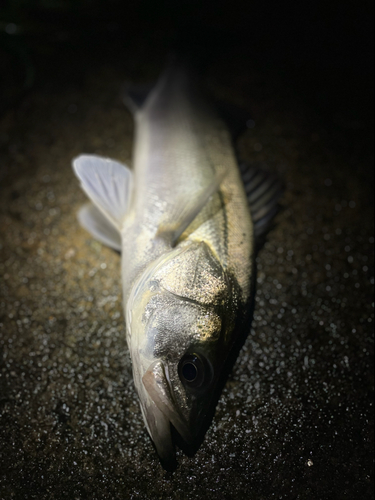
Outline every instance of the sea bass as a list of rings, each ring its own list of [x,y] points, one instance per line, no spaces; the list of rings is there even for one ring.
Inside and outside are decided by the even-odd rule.
[[[101,242],[121,252],[123,293],[127,342],[131,356],[134,380],[145,424],[162,461],[168,461],[176,455],[171,430],[172,425],[186,443],[193,441],[199,432],[224,365],[248,310],[254,278],[254,256],[257,235],[263,232],[275,213],[280,187],[273,178],[253,168],[245,168],[241,175],[227,127],[202,96],[194,80],[186,69],[174,66],[167,70],[146,97],[128,95],[126,101],[135,119],[135,141],[132,170],[116,161],[84,154],[73,161],[73,168],[91,202],[80,210],[78,218],[82,226]]]

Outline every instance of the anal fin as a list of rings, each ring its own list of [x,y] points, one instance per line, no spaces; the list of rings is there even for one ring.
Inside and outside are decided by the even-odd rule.
[[[73,170],[80,181],[82,188],[91,200],[110,222],[116,228],[120,231],[123,225],[125,215],[129,208],[132,194],[133,175],[129,168],[122,164],[114,160],[93,155],[82,155],[74,159],[73,164]]]
[[[97,240],[107,246],[121,253],[121,238],[120,233],[116,229],[102,213],[102,212],[91,203],[87,203],[81,207],[77,215],[80,225],[85,229]]]

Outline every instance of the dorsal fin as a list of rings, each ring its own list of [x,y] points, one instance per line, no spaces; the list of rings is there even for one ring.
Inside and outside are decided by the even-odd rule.
[[[231,135],[233,143],[237,140],[241,134],[245,132],[248,129],[253,127],[255,123],[251,117],[251,113],[247,110],[234,105],[225,101],[216,99],[214,102],[217,111],[222,120],[224,121]]]
[[[128,83],[123,86],[122,97],[124,103],[129,110],[133,115],[137,113],[143,106],[147,98],[151,91],[154,87],[154,85],[135,85]]]
[[[280,208],[278,202],[284,190],[283,183],[277,175],[269,173],[263,169],[246,163],[241,163],[240,169],[254,225],[254,232],[258,245],[262,238],[268,231],[275,216]]]

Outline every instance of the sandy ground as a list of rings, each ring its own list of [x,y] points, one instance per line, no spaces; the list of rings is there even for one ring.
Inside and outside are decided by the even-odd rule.
[[[132,380],[122,308],[119,255],[96,242],[77,225],[76,211],[85,200],[71,169],[71,159],[82,152],[106,155],[131,165],[133,119],[121,103],[118,90],[125,79],[143,80],[145,76],[136,66],[125,61],[121,68],[102,62],[89,66],[81,76],[59,85],[57,76],[48,83],[35,87],[27,97],[0,119],[1,161],[0,228],[0,499],[81,499],[139,498],[144,499],[295,499],[372,498],[372,422],[373,242],[371,188],[367,174],[370,157],[354,146],[349,156],[337,146],[337,137],[358,139],[362,125],[338,122],[334,135],[326,130],[309,110],[293,108],[263,87],[263,76],[234,63],[224,75],[218,63],[208,70],[208,85],[216,94],[252,111],[255,127],[244,132],[238,143],[244,159],[263,163],[286,178],[284,208],[258,257],[258,286],[253,325],[225,387],[202,446],[193,458],[178,452],[178,469],[173,473],[162,470],[143,423]],[[149,74],[156,75],[159,62],[149,61]]]

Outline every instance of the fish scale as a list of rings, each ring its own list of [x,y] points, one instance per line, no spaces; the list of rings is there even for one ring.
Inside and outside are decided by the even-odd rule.
[[[175,448],[171,427],[175,428],[184,442],[196,446],[212,405],[223,370],[248,313],[254,275],[255,240],[252,213],[259,233],[266,229],[276,209],[280,190],[275,178],[242,165],[242,174],[246,181],[246,191],[236,160],[229,131],[203,97],[190,73],[182,66],[172,65],[162,76],[143,102],[132,101],[130,93],[126,99],[135,119],[135,141],[133,159],[133,171],[113,160],[84,155],[74,160],[73,166],[83,188],[93,203],[82,208],[78,216],[81,225],[100,241],[121,252],[123,293],[127,341],[132,362],[134,380],[145,424],[163,465],[174,460]]]
[[[248,296],[253,244],[252,225],[242,181],[240,177],[229,133],[214,111],[209,108],[185,71],[181,69],[177,71],[171,70],[162,78],[145,104],[135,117],[136,131],[133,163],[136,181],[136,201],[131,218],[125,224],[123,231],[125,261],[138,259],[137,272],[155,259],[164,248],[151,242],[161,224],[173,224],[182,204],[191,202],[198,193],[211,183],[216,170],[225,169],[226,177],[219,190],[183,234],[183,240],[206,241],[218,257],[223,266],[237,276],[245,301]],[[127,296],[136,276],[132,269],[124,265],[125,296]],[[154,192],[157,197],[164,196],[163,206],[155,209]],[[145,225],[149,228],[148,234],[144,234],[143,229]]]

